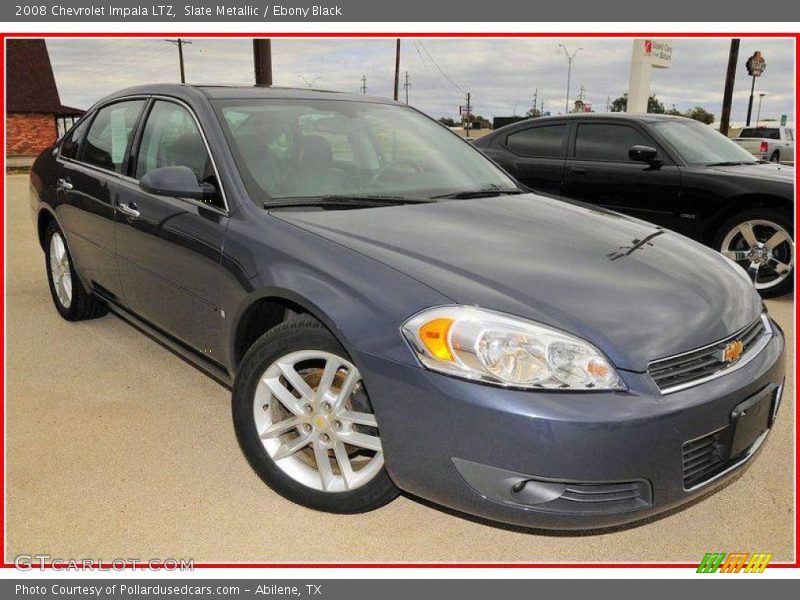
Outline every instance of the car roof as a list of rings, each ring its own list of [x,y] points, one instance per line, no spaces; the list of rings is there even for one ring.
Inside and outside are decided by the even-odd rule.
[[[320,100],[324,99],[389,104],[401,104],[390,99],[360,94],[351,94],[333,91],[304,88],[298,88],[271,86],[248,86],[196,85],[165,83],[157,83],[126,88],[118,91],[104,98],[103,101],[134,95],[166,95],[186,100],[195,99],[200,96],[210,99],[297,99]]]
[[[691,120],[686,117],[674,115],[648,113],[642,114],[636,114],[620,112],[606,112],[604,113],[574,113],[526,119],[509,124],[495,130],[478,139],[487,141],[498,133],[509,131],[522,125],[537,124],[552,122],[560,122],[574,120],[615,120],[631,122],[653,122],[673,120]]]

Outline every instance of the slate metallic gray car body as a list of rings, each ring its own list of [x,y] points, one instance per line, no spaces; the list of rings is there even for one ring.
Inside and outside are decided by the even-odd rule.
[[[217,98],[332,97],[330,93],[274,89],[210,88],[161,85],[128,89],[104,99],[99,105],[130,97],[177,99],[196,115],[212,153],[227,205],[224,210],[145,194],[130,175],[109,173],[59,156],[57,146],[38,157],[31,175],[31,211],[40,235],[53,218],[64,231],[83,285],[109,303],[112,309],[223,382],[231,381],[253,337],[299,311],[315,316],[337,337],[361,372],[379,421],[387,470],[397,486],[413,494],[474,515],[526,526],[565,528],[601,527],[640,519],[685,502],[729,477],[756,452],[767,436],[760,431],[744,453],[731,458],[701,485],[685,488],[685,444],[733,427],[732,410],[752,397],[768,395],[776,413],[784,376],[783,334],[763,313],[763,304],[750,282],[720,255],[687,238],[620,214],[530,194],[336,211],[269,210],[250,200],[212,104]],[[618,370],[625,390],[584,392],[532,391],[488,385],[433,372],[422,366],[399,330],[408,318],[428,308],[454,304],[474,305],[532,320],[580,337],[602,350]],[[647,371],[651,362],[720,342],[762,321],[765,328],[758,351],[730,371],[674,393],[662,393]],[[143,216],[136,225],[119,212],[119,203],[135,196]],[[66,172],[83,185],[81,198],[56,189]],[[361,96],[334,95],[350,102],[390,102]],[[138,287],[114,285],[133,271]]]

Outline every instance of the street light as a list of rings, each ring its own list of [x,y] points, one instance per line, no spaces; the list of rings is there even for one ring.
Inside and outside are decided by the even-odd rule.
[[[761,92],[760,94],[759,92],[759,102],[757,112],[757,122],[756,127],[760,126],[760,115],[763,99],[766,94],[766,93]]]
[[[568,66],[567,89],[565,107],[565,112],[569,114],[569,97],[570,93],[571,73],[571,68],[572,62],[578,52],[584,48],[579,47],[572,52],[572,54],[568,51],[567,47],[562,44],[558,44],[559,47],[563,49],[565,55],[568,61]]]

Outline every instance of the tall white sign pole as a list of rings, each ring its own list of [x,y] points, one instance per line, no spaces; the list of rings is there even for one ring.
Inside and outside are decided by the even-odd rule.
[[[671,65],[672,53],[672,40],[659,40],[633,39],[629,84],[627,109],[627,113],[647,113],[648,101],[650,96],[651,68],[667,68]]]

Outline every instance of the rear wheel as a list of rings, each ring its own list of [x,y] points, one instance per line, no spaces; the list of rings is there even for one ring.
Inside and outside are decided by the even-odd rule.
[[[756,288],[763,297],[774,297],[786,294],[793,290],[794,253],[793,228],[789,219],[779,211],[771,208],[755,208],[747,210],[732,217],[723,224],[715,238],[714,247],[746,270],[754,282]]]
[[[780,161],[780,154],[778,150],[774,151],[770,157],[770,162],[777,163],[781,162]]]
[[[254,343],[245,356],[234,383],[232,406],[234,425],[241,448],[254,470],[275,491],[294,502],[319,510],[338,513],[357,513],[375,509],[393,500],[399,493],[386,472],[378,424],[359,372],[337,340],[317,321],[309,317],[302,317],[276,326]]]
[[[49,287],[55,307],[60,315],[68,321],[75,321],[96,318],[105,315],[108,311],[107,307],[99,298],[86,292],[83,287],[77,275],[63,233],[53,220],[47,227],[45,237],[45,258]]]

